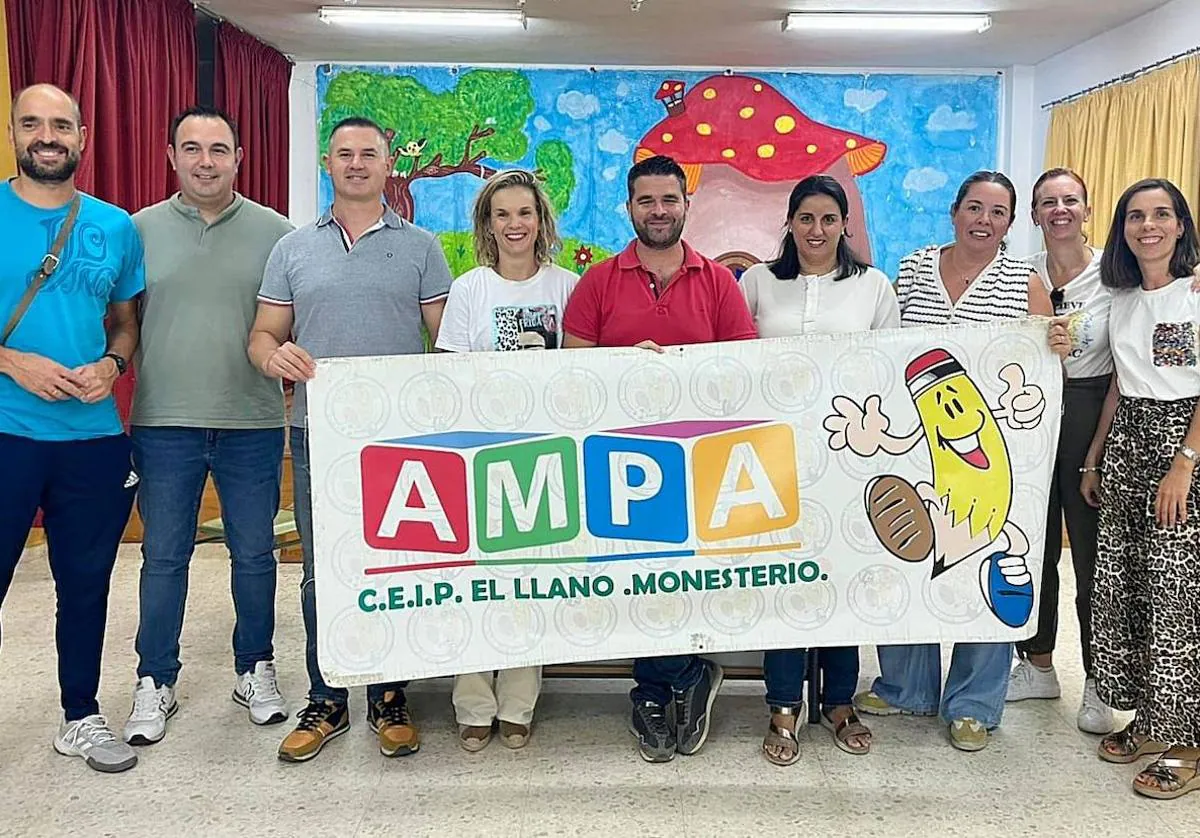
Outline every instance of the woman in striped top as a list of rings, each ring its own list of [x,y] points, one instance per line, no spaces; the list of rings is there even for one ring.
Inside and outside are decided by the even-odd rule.
[[[951,244],[920,249],[901,260],[897,283],[902,326],[966,324],[1053,314],[1048,292],[1031,265],[1005,255],[1003,241],[1013,222],[1017,199],[1015,188],[1005,175],[984,170],[970,176],[961,186],[951,210],[956,239]],[[880,715],[904,714],[940,715],[948,724],[952,744],[961,750],[980,750],[988,744],[988,731],[999,725],[1004,707],[1012,654],[1011,643],[955,643],[948,679],[942,692],[940,647],[936,644],[882,647],[878,649],[881,673],[870,690],[855,696],[855,705],[863,712]],[[1050,342],[1060,351],[1067,340],[1064,327],[1057,325],[1051,331]]]

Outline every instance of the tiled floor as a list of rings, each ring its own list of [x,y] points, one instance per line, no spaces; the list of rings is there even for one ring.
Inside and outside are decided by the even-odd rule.
[[[534,738],[524,752],[510,752],[496,744],[473,756],[456,747],[447,681],[414,685],[412,702],[423,732],[423,750],[408,759],[381,758],[362,718],[361,690],[355,696],[355,728],[307,765],[284,765],[274,754],[287,725],[255,729],[229,697],[232,682],[229,642],[232,623],[227,562],[220,547],[204,547],[194,560],[180,689],[181,708],[162,743],[139,750],[141,762],[132,772],[106,777],[54,752],[50,744],[59,714],[53,645],[53,587],[40,549],[27,553],[5,604],[0,671],[7,721],[0,729],[0,835],[118,836],[204,835],[601,836],[921,836],[1193,836],[1200,832],[1200,793],[1172,803],[1143,800],[1128,788],[1134,769],[1104,764],[1094,756],[1096,740],[1075,729],[1074,715],[1082,685],[1071,608],[1063,609],[1060,665],[1064,699],[1011,706],[989,749],[975,755],[953,751],[935,719],[871,719],[877,738],[871,756],[854,758],[835,749],[823,728],[803,733],[804,758],[789,770],[772,767],[758,753],[765,719],[759,683],[729,683],[717,701],[713,735],[701,754],[658,767],[640,761],[627,732],[626,683],[548,680]],[[117,728],[125,721],[133,682],[138,563],[137,548],[125,547],[114,580],[101,703]],[[284,692],[298,706],[305,690],[296,565],[284,565],[280,575],[276,645]],[[863,683],[875,674],[875,656],[863,654]],[[1071,603],[1072,585],[1065,579],[1062,602]]]

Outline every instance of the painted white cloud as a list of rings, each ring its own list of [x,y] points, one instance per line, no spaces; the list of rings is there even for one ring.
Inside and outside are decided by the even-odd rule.
[[[875,90],[860,88],[845,90],[844,97],[844,105],[863,113],[869,112],[884,100],[888,95],[886,90]]]
[[[974,113],[970,111],[954,111],[951,106],[942,104],[930,116],[926,125],[926,130],[930,132],[967,131],[975,129],[977,123]]]
[[[558,111],[574,120],[583,120],[593,115],[599,111],[600,105],[597,97],[590,94],[585,94],[579,91],[571,90],[558,95],[556,106]]]
[[[551,124],[544,116],[538,115],[534,120],[534,127],[539,131],[543,132],[547,131],[552,127]]]
[[[603,170],[602,174],[605,180],[612,181],[616,179],[619,174],[619,169],[615,166],[609,166]]]
[[[618,83],[615,91],[617,96],[620,98],[625,98],[631,93],[631,86],[626,82],[623,81]]]
[[[598,148],[602,151],[613,154],[622,154],[626,153],[630,150],[632,143],[628,138],[616,129],[608,129],[600,138],[598,142]]]
[[[906,175],[903,182],[903,190],[920,193],[934,191],[946,185],[948,178],[946,172],[930,167],[925,167],[911,170]]]

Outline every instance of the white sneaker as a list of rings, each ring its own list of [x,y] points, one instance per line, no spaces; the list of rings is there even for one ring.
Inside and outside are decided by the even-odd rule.
[[[1077,717],[1077,725],[1080,730],[1090,734],[1106,735],[1112,732],[1115,726],[1113,711],[1098,697],[1095,679],[1086,679],[1081,703]]]
[[[1006,699],[1009,703],[1029,699],[1058,699],[1061,695],[1061,688],[1056,672],[1053,667],[1044,670],[1037,667],[1027,660],[1022,660],[1011,670]]]
[[[232,697],[234,701],[248,708],[250,720],[258,726],[283,722],[289,717],[286,702],[278,689],[276,674],[273,661],[258,661],[253,671],[238,675]]]
[[[82,757],[90,768],[104,773],[115,773],[125,771],[135,766],[139,759],[131,747],[118,739],[112,732],[103,716],[96,714],[80,720],[63,722],[53,743],[56,751],[62,755]]]
[[[141,746],[155,743],[161,740],[165,734],[167,720],[177,712],[178,707],[173,686],[156,687],[152,678],[147,676],[140,679],[135,689],[133,706],[128,720],[123,732],[124,741],[129,744]]]

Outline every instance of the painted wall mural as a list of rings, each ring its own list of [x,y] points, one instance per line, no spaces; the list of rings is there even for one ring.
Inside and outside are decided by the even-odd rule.
[[[560,217],[563,247],[556,261],[579,272],[623,247],[633,234],[625,210],[627,167],[657,153],[672,155],[685,169],[692,203],[685,237],[701,251],[738,271],[777,254],[790,189],[802,177],[823,172],[840,180],[851,198],[851,232],[858,252],[893,277],[900,258],[915,248],[952,238],[948,207],[963,176],[997,164],[1000,79],[995,75],[745,73],[569,68],[501,69],[436,66],[321,65],[317,77],[319,147],[324,154],[333,125],[346,116],[366,115],[384,126],[395,159],[385,195],[390,207],[439,236],[456,275],[473,266],[469,221],[471,204],[483,181],[497,170],[518,167],[534,170],[543,181]],[[328,176],[318,178],[322,209],[333,199]]]

